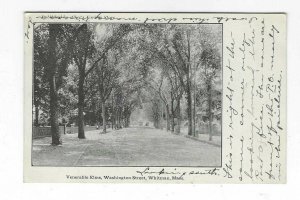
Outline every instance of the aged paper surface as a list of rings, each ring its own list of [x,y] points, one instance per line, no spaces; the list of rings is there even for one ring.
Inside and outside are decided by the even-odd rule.
[[[286,14],[270,14],[188,13],[25,13],[25,97],[24,164],[24,182],[60,182],[105,183],[286,183],[286,55]],[[177,165],[176,157],[167,157],[172,164],[160,165],[167,162],[151,163],[116,165],[86,164],[89,155],[85,155],[85,161],[80,160],[87,149],[78,149],[82,152],[73,166],[50,163],[51,157],[46,158],[49,162],[40,163],[33,159],[33,154],[43,154],[42,150],[36,153],[38,149],[51,144],[39,143],[33,137],[33,69],[34,62],[33,35],[35,27],[41,24],[71,24],[73,23],[86,24],[90,23],[117,24],[162,24],[209,25],[216,24],[222,28],[221,42],[222,76],[221,80],[222,84],[221,125],[221,135],[220,146],[209,142],[198,141],[194,138],[174,135],[182,140],[194,140],[193,144],[206,145],[209,152],[220,151],[220,164],[197,164],[197,159],[187,161]],[[64,142],[53,150],[71,159],[73,153],[64,151],[65,146]],[[119,159],[129,159],[130,155],[119,155]],[[204,161],[213,156],[208,153]],[[54,157],[62,156],[58,154],[48,154]],[[210,150],[211,145],[217,147]],[[88,144],[83,148],[89,148]],[[183,144],[180,148],[185,149]],[[160,155],[151,155],[155,157]]]

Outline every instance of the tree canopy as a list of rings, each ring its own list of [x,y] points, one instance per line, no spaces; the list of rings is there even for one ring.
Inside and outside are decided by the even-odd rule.
[[[188,134],[193,136],[196,132],[196,124],[208,120],[211,128],[213,122],[219,120],[221,100],[221,62],[222,30],[220,25],[212,24],[121,24],[97,23],[91,24],[84,23],[80,24],[36,24],[34,32],[34,100],[35,126],[46,125],[53,127],[53,134],[59,137],[57,125],[62,124],[78,124],[78,138],[85,138],[84,125],[96,125],[101,126],[104,134],[108,125],[112,128],[118,129],[130,126],[133,113],[140,109],[147,113],[147,120],[157,128],[164,128],[169,131],[181,131],[181,127],[187,125]],[[61,142],[54,141],[54,145]]]

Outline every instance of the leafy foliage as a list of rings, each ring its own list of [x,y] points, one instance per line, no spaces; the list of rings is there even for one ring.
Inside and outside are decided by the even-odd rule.
[[[171,124],[172,132],[176,124],[180,126],[180,120],[188,120],[190,134],[192,122],[202,118],[192,119],[193,114],[206,112],[210,115],[217,116],[220,110],[221,100],[221,50],[222,35],[221,28],[217,25],[195,24],[191,25],[173,24],[83,24],[60,24],[56,26],[55,70],[49,67],[47,61],[49,57],[49,24],[39,24],[35,26],[34,41],[34,103],[43,113],[47,113],[49,109],[49,78],[53,73],[56,82],[60,117],[72,122],[75,115],[78,123],[83,120],[88,124],[104,124],[104,117],[117,128],[128,126],[131,114],[137,109],[146,109],[150,120],[154,122],[156,128],[162,125],[162,121],[167,121],[167,130]],[[186,109],[186,113],[180,111]]]

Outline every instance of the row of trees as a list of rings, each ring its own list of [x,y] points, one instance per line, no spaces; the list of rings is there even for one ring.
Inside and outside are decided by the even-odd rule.
[[[136,24],[36,24],[34,34],[34,105],[35,119],[34,124],[38,126],[43,115],[49,113],[53,145],[62,144],[58,126],[60,118],[70,122],[75,117],[78,127],[78,138],[85,138],[84,128],[85,122],[101,123],[105,134],[107,121],[111,123],[112,128],[129,127],[131,113],[137,108],[141,108],[144,102],[151,104],[151,109],[148,111],[156,128],[161,127],[161,121],[164,117],[166,124],[166,130],[174,131],[175,123],[180,127],[182,116],[186,116],[188,123],[188,134],[192,136],[195,132],[195,121],[193,126],[193,114],[195,120],[196,111],[196,106],[206,109],[211,123],[214,116],[213,111],[220,103],[220,94],[216,93],[213,85],[220,75],[221,65],[220,49],[221,37],[219,28],[211,25],[172,25],[146,24],[142,25]],[[182,112],[182,106],[186,108],[186,112]]]
[[[212,138],[212,123],[214,116],[213,109],[217,115],[221,108],[221,93],[220,88],[212,86],[221,84],[221,31],[220,27],[212,27],[212,25],[157,25],[148,36],[147,38],[151,38],[150,42],[146,42],[145,47],[153,57],[152,66],[156,66],[156,71],[153,78],[149,83],[149,87],[156,93],[156,98],[152,100],[154,109],[153,118],[157,126],[160,120],[164,115],[166,119],[166,130],[174,131],[175,124],[177,124],[177,131],[180,132],[180,127],[182,115],[181,110],[181,104],[183,96],[185,97],[186,115],[187,115],[188,135],[195,135],[196,130],[196,115],[197,111],[196,107],[206,111],[209,123],[209,129],[210,141]],[[159,100],[164,105],[161,109],[157,109]],[[159,112],[162,110],[163,114],[160,118]],[[175,123],[175,118],[178,121]]]

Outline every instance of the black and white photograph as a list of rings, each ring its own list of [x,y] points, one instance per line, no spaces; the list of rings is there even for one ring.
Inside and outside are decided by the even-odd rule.
[[[143,23],[43,23],[33,23],[33,35],[32,114],[32,132],[31,165],[43,167],[98,167],[105,166],[128,167],[146,166],[195,167],[220,167],[222,163],[222,90],[223,23],[186,24],[182,23]]]

